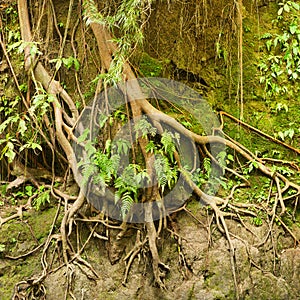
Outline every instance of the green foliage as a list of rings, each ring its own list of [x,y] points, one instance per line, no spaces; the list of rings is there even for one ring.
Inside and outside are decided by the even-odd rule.
[[[144,53],[143,52],[139,65],[139,70],[142,74],[143,76],[148,77],[157,77],[161,76],[162,71],[163,67],[162,62],[159,61],[149,56],[148,54]]]
[[[127,119],[127,115],[121,110],[116,110],[114,113],[114,118],[118,120],[122,120],[120,121],[125,122]]]
[[[10,43],[7,48],[7,52],[15,51],[19,54],[20,54],[24,53],[24,49],[27,47],[31,48],[30,49],[29,52],[31,57],[33,57],[37,55],[41,55],[42,53],[38,48],[39,43],[35,42],[25,42],[21,40],[19,40],[20,36],[17,34],[18,35],[13,37],[18,40],[17,41],[13,43]]]
[[[61,65],[63,65],[68,69],[72,68],[73,66],[76,71],[79,71],[80,67],[80,64],[76,57],[70,56],[68,58],[62,57],[64,58],[60,58],[52,59],[48,62],[52,63],[56,63],[56,70],[60,69]]]
[[[122,195],[121,202],[122,202],[121,207],[121,213],[124,220],[126,216],[130,210],[134,202],[134,199],[132,197],[130,192],[126,192]]]
[[[179,141],[180,135],[177,133],[173,134],[173,133],[166,131],[162,133],[161,141],[162,147],[163,150],[166,155],[169,156],[172,162],[174,161],[174,153],[176,149],[174,142],[175,139],[178,143],[179,145]]]
[[[243,172],[244,174],[248,174],[252,172],[254,170],[258,168],[258,161],[257,163],[254,159],[253,161],[250,161],[247,168],[245,168]]]
[[[253,217],[252,222],[253,224],[257,226],[261,226],[263,223],[262,218],[260,217]]]
[[[210,158],[205,157],[203,161],[203,167],[207,178],[209,178],[211,174],[212,169],[211,168],[211,162]]]
[[[163,193],[166,186],[170,189],[176,182],[178,178],[178,174],[177,176],[178,171],[176,167],[171,167],[171,165],[167,157],[163,155],[159,154],[155,157],[154,168],[155,170],[157,175],[158,185],[162,189],[162,193]]]
[[[37,210],[39,211],[46,203],[50,203],[50,190],[45,190],[45,188],[44,186],[40,186],[38,190],[35,193],[38,195],[34,198],[33,203],[33,207]],[[29,194],[33,191],[29,190]]]
[[[27,185],[23,188],[18,190],[17,192],[11,193],[8,195],[6,195],[7,199],[14,205],[18,203],[16,202],[21,199],[21,200],[30,198],[33,199],[32,202],[33,207],[37,210],[39,210],[48,203],[50,203],[50,190],[46,189],[45,186],[41,185],[37,190],[34,186],[28,185]],[[4,195],[7,192],[3,192]]]
[[[6,247],[4,244],[0,244],[0,253],[5,251]]]
[[[150,122],[149,123],[146,117],[142,117],[141,119],[136,122],[134,128],[136,132],[136,138],[137,140],[139,136],[145,137],[148,135],[152,136],[153,138],[156,134],[156,130],[157,131],[155,127],[154,128]]]
[[[157,152],[157,147],[154,142],[155,141],[150,140],[146,146],[145,151],[146,149],[147,154],[148,152],[152,153],[152,154]]]
[[[0,145],[5,144],[5,146],[1,149],[0,160],[2,160],[4,156],[7,157],[8,161],[8,162],[12,162],[14,159],[16,155],[16,153],[14,147],[14,142],[17,140],[13,138],[8,134],[6,134],[6,138],[0,140]]]
[[[299,15],[299,4],[295,2],[286,0],[278,4],[279,6],[278,15],[274,22],[281,32],[280,34],[264,34],[261,38],[265,41],[266,49],[268,54],[262,59],[258,67],[261,73],[260,79],[260,83],[264,85],[266,96],[270,97],[274,95],[285,94],[292,96],[300,90],[295,87],[295,83],[298,81],[300,73],[300,27],[298,15]]]
[[[80,143],[85,142],[83,141],[87,140],[88,136],[90,132],[89,128],[86,128],[80,136],[78,137],[77,142]]]
[[[198,168],[193,174],[192,178],[195,183],[201,188],[201,186],[207,182],[210,178],[212,169],[211,165],[211,161],[210,158],[206,157],[203,160],[202,164],[202,168]]]
[[[104,148],[100,149],[96,141],[89,141],[90,132],[88,128],[81,133],[77,140],[80,145],[84,147],[85,154],[78,165],[82,173],[84,185],[95,184],[104,192],[106,188],[114,191],[116,204],[120,205],[122,217],[125,218],[134,202],[138,202],[144,188],[150,180],[147,170],[145,170],[142,163],[130,163],[126,166],[122,165],[122,156],[131,157],[131,143],[128,139],[115,137],[113,141],[107,140]],[[167,131],[163,132],[159,139],[155,129],[145,116],[135,123],[134,129],[135,143],[141,137],[147,138],[149,141],[146,147],[146,151],[151,153],[155,156],[154,167],[157,177],[157,183],[163,194],[167,187],[171,189],[178,180],[178,169],[174,157],[174,152],[176,149],[176,144],[179,144],[180,135]],[[113,116],[101,117],[101,121],[102,125],[109,123],[111,118],[119,118],[114,113]]]
[[[116,139],[113,144],[112,149],[116,149],[118,155],[123,155],[121,154],[128,155],[129,153],[129,151],[131,147],[130,141],[123,139],[119,138],[121,139]]]
[[[293,128],[290,128],[284,131],[280,131],[276,133],[278,134],[275,134],[275,137],[277,137],[283,141],[286,141],[284,140],[288,137],[290,139],[292,139],[294,137],[295,131]]]
[[[51,108],[50,103],[51,105],[51,102],[55,101],[55,99],[54,95],[48,94],[45,90],[41,88],[37,88],[35,94],[32,98],[32,102],[28,111],[30,115],[34,115],[38,120],[41,120],[44,114],[48,112]]]
[[[145,10],[149,9],[152,0],[146,2],[138,0],[125,0],[121,2],[116,11],[114,11],[114,15],[106,15],[99,13],[93,0],[85,0],[83,4],[84,10],[83,14],[87,24],[94,22],[104,25],[113,33],[116,29],[119,33],[118,38],[114,37],[113,41],[117,43],[118,47],[118,51],[115,53],[108,73],[100,75],[105,80],[105,84],[116,84],[121,78],[122,70],[124,63],[132,53],[136,47],[141,45],[144,37],[142,30],[143,23],[141,17]]]
[[[16,146],[18,144],[17,133],[20,140],[25,142],[28,138],[28,132],[26,124],[26,120],[28,122],[29,118],[25,115],[18,112],[20,98],[18,95],[13,101],[9,99],[4,96],[0,97],[0,112],[4,119],[0,124],[0,135],[4,138],[0,139],[1,152],[0,156],[0,160],[6,157],[10,163],[12,162],[16,154]]]
[[[80,142],[84,143],[87,158],[79,163],[83,176],[83,184],[92,183],[100,187],[102,191],[110,187],[115,189],[115,202],[120,204],[122,217],[125,218],[126,214],[130,211],[131,205],[138,200],[139,189],[149,180],[149,176],[146,170],[142,169],[141,165],[135,164],[130,164],[125,167],[120,167],[120,160],[122,155],[128,155],[131,147],[130,142],[124,139],[117,139],[112,142],[108,140],[104,149],[96,149],[96,148],[93,142],[89,141],[84,142],[88,135],[90,131],[86,130],[79,138]]]
[[[33,124],[32,119],[34,119],[38,122],[42,123],[43,116],[51,110],[51,104],[54,100],[54,96],[47,93],[41,88],[37,88],[35,95],[31,99],[31,105],[27,112],[23,112],[20,110],[21,104],[21,100],[20,96],[17,96],[13,99],[7,98],[3,95],[0,99],[0,116],[4,117],[0,123],[0,135],[3,137],[0,140],[0,160],[6,157],[10,163],[15,157],[17,152],[21,152],[25,149],[42,150],[41,143],[39,139],[38,132]],[[22,91],[26,92],[27,88],[27,84],[21,84]]]
[[[278,172],[279,173],[287,177],[289,177],[293,175],[294,175],[295,172],[288,167],[286,166],[274,166],[276,165],[272,166],[271,171],[272,169],[272,173]]]
[[[138,194],[139,188],[144,186],[144,184],[150,180],[149,176],[146,170],[142,169],[139,165],[135,164],[130,164],[123,170],[122,174],[115,179],[114,186],[117,190],[115,194],[115,203],[118,203],[121,199],[121,213],[123,218],[125,218],[127,213],[129,212],[131,207],[134,202],[138,202]]]

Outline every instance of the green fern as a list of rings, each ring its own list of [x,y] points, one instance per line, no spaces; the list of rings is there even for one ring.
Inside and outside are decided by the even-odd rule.
[[[126,216],[130,210],[134,202],[134,200],[131,195],[130,192],[126,192],[122,195],[121,202],[121,214],[123,219],[125,219]]]
[[[128,155],[128,153],[131,147],[131,145],[130,141],[123,139],[119,138],[121,139],[114,140],[113,145],[113,149],[117,149],[116,150],[119,155],[125,154],[123,155]]]
[[[162,143],[163,149],[166,154],[170,156],[172,163],[173,161],[173,156],[176,149],[175,144],[174,146],[173,139],[171,133],[167,132],[162,133],[161,142]]]
[[[97,174],[98,169],[97,168],[94,164],[90,163],[88,163],[83,165],[83,170],[82,172],[83,176],[83,180],[82,182],[83,186],[86,186],[87,183],[90,182],[90,179]]]
[[[211,174],[212,169],[211,165],[211,161],[210,158],[205,157],[203,161],[203,167],[206,173],[206,177],[209,178]]]
[[[177,179],[178,179],[177,170],[176,168],[172,168],[167,157],[163,155],[159,154],[160,155],[157,155],[154,163],[154,167],[157,175],[158,186],[161,187],[163,193],[166,186],[167,184],[170,189],[171,189],[172,185],[176,183]]]
[[[147,153],[155,153],[157,152],[157,148],[154,142],[155,141],[150,140],[148,144],[146,145],[145,149]]]
[[[157,129],[154,127],[153,127],[151,123],[147,121],[146,117],[142,117],[139,121],[137,121],[134,127],[134,128],[136,131],[136,138],[137,140],[141,133],[141,135],[143,138],[147,136],[148,134],[153,137],[156,135]]]
[[[44,186],[40,186],[38,192],[37,190],[38,195],[37,196],[33,201],[33,207],[38,211],[43,206],[47,203],[50,203],[50,190],[45,190]]]

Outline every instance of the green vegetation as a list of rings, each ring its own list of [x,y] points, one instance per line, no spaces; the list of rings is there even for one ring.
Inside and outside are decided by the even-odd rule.
[[[288,98],[297,97],[299,91],[295,84],[299,78],[300,72],[299,64],[300,64],[300,26],[298,18],[299,12],[299,4],[292,1],[284,1],[279,4],[278,16],[273,21],[275,27],[276,25],[280,32],[279,34],[264,33],[261,38],[266,41],[265,43],[267,52],[267,56],[263,58],[258,67],[261,72],[260,83],[264,84],[264,89],[268,98],[277,95],[287,95]]]
[[[1,267],[0,277],[10,286],[16,284],[15,298],[26,278],[31,277],[23,293],[37,299],[45,297],[44,281],[47,276],[60,270],[65,273],[65,298],[78,296],[72,289],[77,267],[90,278],[95,279],[100,269],[108,278],[109,270],[98,262],[107,258],[99,250],[109,254],[109,267],[115,273],[109,293],[122,288],[129,290],[137,281],[130,273],[141,274],[149,280],[149,291],[154,285],[175,290],[175,285],[188,282],[194,276],[206,291],[211,288],[210,296],[222,299],[245,298],[255,287],[252,267],[277,275],[281,251],[299,241],[299,155],[300,119],[299,104],[300,44],[299,3],[292,1],[272,2],[265,8],[256,8],[265,23],[254,28],[253,1],[245,1],[243,11],[237,11],[236,2],[214,7],[215,2],[150,1],[128,0],[106,2],[87,0],[75,12],[73,0],[68,5],[45,1],[21,15],[12,7],[0,11],[3,16],[0,31],[2,44],[1,57],[8,66],[0,76],[0,159],[2,176],[0,202],[0,256],[7,265]],[[136,77],[159,77],[167,74],[173,67],[170,77],[185,81],[205,98],[194,99],[191,92],[178,106],[167,99],[159,99],[159,90],[149,99],[130,101],[114,110],[115,101],[128,96],[118,82]],[[229,111],[220,124],[213,124],[207,111],[206,98],[216,109]],[[140,213],[148,219],[142,224],[130,224],[130,217],[137,213],[131,209],[135,203],[145,204],[145,210]],[[80,135],[74,132],[85,110],[97,111],[97,118],[88,118],[89,128],[80,128]],[[184,188],[194,189],[193,197],[177,206]],[[244,89],[244,124],[233,117],[240,115],[241,89]],[[98,211],[85,197],[88,193],[104,203]],[[197,285],[193,282],[185,296],[191,299],[199,297]],[[273,277],[264,285],[265,274],[256,277],[261,288],[271,289]],[[213,146],[226,143],[227,149],[213,155]],[[111,206],[121,215],[115,220],[108,214]],[[205,132],[196,116],[213,127]],[[115,86],[117,97],[110,99],[109,86]],[[158,8],[170,13],[154,19]],[[237,15],[242,18],[243,24],[236,29]],[[4,287],[0,285],[0,294],[10,297]],[[70,192],[76,180],[81,188]],[[75,143],[81,150],[79,159],[74,148]],[[121,129],[130,122],[129,134]],[[94,107],[89,100],[102,99]],[[158,217],[150,210],[158,206]],[[23,31],[33,38],[27,42]],[[31,65],[24,71],[24,60]],[[137,286],[137,295],[145,287]],[[199,239],[195,236],[198,231],[203,233]],[[170,200],[166,196],[175,189]],[[19,21],[23,24],[21,37]],[[108,190],[114,198],[106,197]],[[238,36],[242,32],[244,44]],[[163,201],[171,201],[174,208]],[[223,130],[224,138],[217,134]],[[12,262],[17,256],[19,264]],[[240,291],[246,285],[248,290]],[[85,290],[81,289],[83,299]]]

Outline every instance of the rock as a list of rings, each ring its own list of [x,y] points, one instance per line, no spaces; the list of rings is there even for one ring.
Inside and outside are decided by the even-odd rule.
[[[275,277],[272,273],[264,273],[257,270],[250,273],[248,278],[241,284],[242,296],[241,298],[247,300],[259,300],[264,299],[281,300],[285,300],[299,299],[291,297],[289,287],[287,283],[284,279]]]
[[[291,288],[291,292],[295,297],[300,295],[300,249],[298,248],[296,249],[288,249],[284,251],[281,255],[281,262],[280,273],[282,278],[287,282],[288,282]],[[293,299],[297,299],[299,298],[295,298]]]

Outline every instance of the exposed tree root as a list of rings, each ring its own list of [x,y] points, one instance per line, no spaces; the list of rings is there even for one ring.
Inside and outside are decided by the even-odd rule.
[[[67,286],[65,299],[68,295],[75,299],[71,289],[75,266],[79,267],[88,278],[96,280],[98,275],[91,265],[80,256],[85,246],[93,236],[106,240],[110,237],[102,236],[95,233],[96,224],[100,223],[108,229],[116,229],[120,230],[115,242],[116,252],[120,253],[118,260],[124,252],[119,243],[127,231],[127,225],[125,221],[120,225],[111,224],[108,220],[87,218],[78,211],[86,204],[85,191],[81,189],[78,196],[72,198],[60,191],[55,190],[52,185],[51,190],[56,197],[65,201],[65,211],[61,226],[59,235],[53,235],[53,226],[44,247],[42,258],[43,274],[38,278],[23,281],[17,284],[14,299],[23,299],[19,287],[26,290],[31,286],[29,298],[44,297],[46,293],[43,282],[47,275],[63,267],[66,267]],[[200,149],[207,156],[220,168],[222,168],[208,150],[208,146],[214,144],[221,144],[235,151],[235,153],[249,162],[256,162],[258,171],[272,180],[277,191],[274,196],[270,187],[269,197],[274,197],[275,201],[272,210],[268,212],[270,216],[269,230],[262,244],[267,240],[272,233],[272,228],[275,216],[294,239],[295,243],[299,242],[278,215],[280,205],[280,215],[286,212],[285,201],[292,199],[297,199],[300,195],[300,186],[292,182],[277,172],[273,172],[266,164],[266,159],[259,158],[253,153],[235,141],[229,138],[224,138],[216,135],[202,136],[190,131],[174,119],[153,106],[145,98],[134,102],[123,88],[123,92],[128,97],[131,115],[135,122],[140,119],[143,115],[147,115],[158,132],[162,132],[163,124],[195,143],[194,152]],[[54,115],[55,136],[53,135],[48,142],[51,146],[54,156],[55,148],[49,141],[57,141],[67,159],[59,158],[67,162],[77,182],[81,181],[77,168],[76,157],[70,139],[75,139],[73,132],[74,127],[79,117],[79,113],[73,101],[58,81],[54,80],[55,75],[50,75],[38,58],[30,56],[30,47],[25,47],[25,69],[31,74],[32,80],[36,83],[41,84],[48,93],[53,96],[52,106]],[[226,238],[229,246],[230,258],[233,280],[236,292],[236,298],[240,299],[239,280],[236,269],[236,259],[231,234],[226,223],[226,217],[239,219],[242,225],[247,229],[240,216],[241,214],[245,215],[256,216],[255,212],[247,210],[251,205],[234,203],[234,194],[237,188],[250,186],[249,182],[243,175],[226,166],[224,170],[241,179],[242,183],[233,187],[228,197],[224,199],[206,194],[192,181],[190,172],[180,168],[181,173],[188,184],[203,204],[212,208],[218,228]],[[133,262],[145,245],[148,243],[154,279],[159,288],[166,289],[164,278],[170,268],[160,259],[157,241],[160,233],[166,226],[166,220],[160,219],[158,229],[155,228],[152,206],[154,202],[163,200],[156,184],[147,188],[142,200],[145,205],[145,224],[146,236],[142,242],[138,231],[135,245],[128,253],[124,259],[127,263],[123,284],[127,282],[129,272]],[[107,71],[118,48],[108,30],[102,25],[92,22],[91,27],[96,38],[103,69]],[[80,221],[88,223],[95,223],[94,227],[90,226],[90,235],[82,247],[78,247],[77,251],[73,248],[70,238],[75,221]],[[22,38],[24,42],[33,42],[32,38],[26,0],[19,0],[18,4]],[[153,157],[145,149],[148,142],[147,137],[139,137],[138,141],[149,176],[154,183]],[[141,89],[129,64],[125,62],[122,75],[129,88],[142,95]],[[54,270],[50,270],[46,257],[52,240],[56,240],[55,252],[60,259],[60,249],[62,249],[62,261],[60,266]],[[27,177],[20,174],[15,181],[10,184],[10,188],[17,187],[27,180],[37,183],[34,176],[29,172]],[[268,138],[274,142],[278,142],[269,136],[223,112],[220,115],[225,115],[242,125]],[[15,218],[22,217],[22,206],[15,215],[7,218],[0,218],[0,226],[6,222]],[[60,52],[63,52],[68,26],[67,22]],[[188,268],[183,254],[179,250],[179,255],[183,265]],[[284,196],[287,190],[295,191],[292,195]],[[187,211],[185,202],[182,207],[176,210]],[[36,249],[32,250],[28,255],[39,249],[43,245],[39,245]],[[297,153],[300,153],[298,149],[287,147]],[[180,158],[177,153],[177,162],[180,167]],[[75,200],[72,204],[68,205],[70,200]],[[70,13],[73,1],[70,1]],[[55,174],[50,174],[52,179]]]
[[[144,241],[141,241],[141,233],[139,229],[137,232],[136,238],[136,242],[135,245],[131,250],[125,257],[123,260],[126,261],[128,260],[126,267],[124,278],[122,283],[124,286],[126,285],[129,272],[130,269],[133,262],[135,258],[140,252],[142,248],[147,241],[147,238],[144,239]]]

